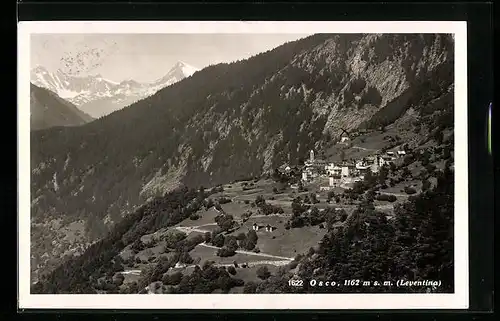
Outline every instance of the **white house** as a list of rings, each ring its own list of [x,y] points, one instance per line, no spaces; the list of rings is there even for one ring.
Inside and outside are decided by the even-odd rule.
[[[402,156],[406,155],[406,152],[404,150],[401,150],[397,151],[397,153],[398,156]]]
[[[329,179],[329,187],[336,187],[339,182],[339,180],[334,177],[330,176]]]
[[[344,177],[349,177],[350,175],[350,170],[348,166],[342,166],[341,169],[341,176]]]
[[[394,162],[395,157],[388,156],[384,155],[383,155],[378,158],[378,166],[381,167],[385,165],[388,165]]]
[[[328,175],[333,176],[340,176],[342,172],[342,168],[338,166],[336,166],[332,163],[328,164],[330,165],[325,166],[326,171]]]
[[[341,139],[341,143],[344,143],[350,140],[349,137],[345,136],[342,136]]]
[[[366,163],[367,162],[360,161],[356,163],[356,169],[357,169],[361,171],[363,171],[368,169],[372,166],[371,165]]]
[[[265,226],[267,232],[272,232],[277,228],[272,226],[271,226],[268,224],[267,223],[266,228]]]

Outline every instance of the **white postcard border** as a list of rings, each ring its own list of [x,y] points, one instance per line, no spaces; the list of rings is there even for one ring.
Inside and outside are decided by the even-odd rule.
[[[174,309],[465,309],[469,307],[468,214],[468,163],[467,130],[467,24],[461,21],[421,21],[411,22],[393,21],[310,22],[300,21],[267,22],[205,21],[132,21],[32,21],[18,23],[18,249],[18,304],[21,309]],[[106,33],[203,33],[207,34],[224,33],[297,33],[301,34],[314,33],[444,33],[455,34],[455,147],[455,213],[454,217],[455,293],[451,294],[196,294],[136,295],[132,294],[102,295],[59,294],[53,295],[30,294],[30,120],[30,34]]]

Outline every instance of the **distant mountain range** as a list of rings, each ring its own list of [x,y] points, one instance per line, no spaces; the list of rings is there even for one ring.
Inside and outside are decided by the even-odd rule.
[[[35,130],[58,126],[75,126],[84,124],[93,120],[93,118],[80,110],[73,104],[61,98],[53,92],[35,85],[31,84],[30,89],[31,130]]]
[[[94,75],[82,77],[69,75],[59,70],[55,72],[50,72],[42,66],[38,66],[31,70],[31,82],[35,85],[39,87],[45,88],[55,93],[60,97],[70,102],[76,106],[82,111],[96,118],[104,116],[131,104],[154,94],[159,90],[194,74],[198,69],[183,62],[177,62],[165,76],[150,83],[142,83],[132,80],[126,80],[118,83],[104,78],[100,75]]]

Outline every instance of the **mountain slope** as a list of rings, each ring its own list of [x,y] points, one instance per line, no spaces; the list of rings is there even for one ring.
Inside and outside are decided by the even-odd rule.
[[[33,83],[39,86],[50,90],[56,93],[61,97],[71,102],[77,106],[82,110],[96,118],[101,117],[151,95],[159,90],[194,74],[198,69],[183,62],[177,62],[169,71],[165,76],[151,83],[142,83],[132,80],[126,80],[119,83],[104,78],[100,75],[81,77],[68,75],[59,70],[55,73],[51,73],[41,66],[38,66],[31,71],[31,78]]]
[[[43,129],[56,126],[78,126],[89,122],[93,120],[93,118],[83,112],[71,103],[59,97],[54,93],[46,89],[30,84],[30,91],[31,130]]]
[[[408,136],[419,137],[427,135],[437,117],[453,117],[453,38],[447,35],[340,35],[320,34],[287,44],[244,61],[211,66],[144,99],[123,110],[117,111],[80,129],[56,128],[31,135],[32,177],[32,221],[39,222],[61,217],[68,223],[85,218],[90,238],[98,238],[105,229],[103,222],[118,222],[122,215],[151,197],[163,195],[181,185],[193,187],[212,186],[237,179],[269,173],[284,162],[295,164],[311,149],[325,150],[342,129],[354,131],[360,128],[371,129],[398,121]],[[36,257],[54,249],[49,247],[36,250]],[[420,131],[413,130],[417,124],[422,127]]]

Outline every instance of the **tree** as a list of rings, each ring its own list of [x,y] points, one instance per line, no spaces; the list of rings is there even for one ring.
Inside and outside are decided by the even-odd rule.
[[[179,262],[185,264],[190,264],[194,262],[193,258],[186,252],[182,252],[179,258]]]
[[[231,275],[235,275],[237,272],[234,266],[230,266],[228,267],[228,271]]]
[[[227,231],[234,227],[235,221],[234,223],[233,216],[231,215],[223,214],[225,215],[220,215],[215,218],[215,220],[217,224],[221,229],[223,231]]]
[[[257,243],[258,237],[257,233],[253,230],[250,230],[247,234],[247,240],[255,244]]]
[[[381,167],[379,172],[378,177],[379,184],[385,184],[385,182],[388,176],[389,170],[385,165]]]
[[[114,276],[113,281],[117,286],[121,286],[123,284],[124,278],[123,274],[119,273]]]
[[[342,149],[340,152],[339,157],[341,161],[344,161],[346,156],[345,153],[346,152]]]
[[[217,247],[222,247],[224,245],[225,239],[224,235],[223,235],[219,233],[214,237],[212,237],[212,244]]]
[[[235,251],[238,249],[238,245],[236,237],[232,236],[227,236],[224,243],[226,248],[231,251]]]
[[[218,249],[216,253],[218,255],[216,256],[224,257],[228,257],[232,256],[236,254],[235,250],[233,248],[229,248],[225,246],[223,247]]]
[[[441,145],[443,142],[443,137],[444,139],[443,132],[439,130],[437,130],[433,136],[433,139],[438,143],[436,144]]]
[[[410,177],[412,175],[410,170],[406,167],[403,168],[402,176],[406,178],[406,177]]]
[[[325,219],[321,212],[316,207],[312,207],[309,216],[309,223],[313,226],[317,225],[323,222],[324,222]]]
[[[315,193],[311,193],[310,195],[310,199],[312,204],[316,204],[319,203],[319,199],[318,201],[316,194]]]
[[[204,242],[209,243],[212,241],[212,237],[210,232],[205,232],[204,235]]]
[[[406,186],[404,189],[404,192],[407,194],[412,195],[410,194],[415,194],[416,192],[416,190],[414,188]]]
[[[257,277],[258,277],[263,280],[268,279],[271,275],[271,274],[268,269],[267,266],[262,266],[258,268],[256,272]]]
[[[258,195],[256,198],[255,203],[257,206],[260,206],[265,203],[265,200],[263,196],[262,195]]]
[[[176,272],[171,275],[170,275],[168,279],[168,283],[165,284],[172,285],[178,285],[181,281],[183,276],[182,272]]]
[[[243,293],[250,294],[256,293],[257,285],[255,282],[250,282],[252,281],[245,283],[243,290]]]
[[[200,217],[201,216],[195,213],[192,214],[188,217],[192,220],[198,220]]]
[[[374,185],[375,185],[377,178],[371,171],[372,170],[368,170],[364,176],[364,183],[367,187],[371,187]]]
[[[431,184],[429,180],[425,179],[426,180],[422,180],[422,191],[427,191],[431,186]]]

